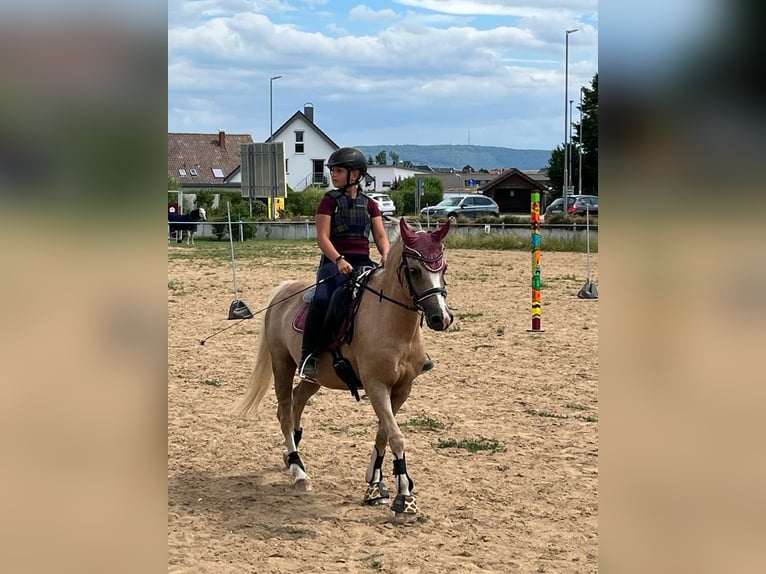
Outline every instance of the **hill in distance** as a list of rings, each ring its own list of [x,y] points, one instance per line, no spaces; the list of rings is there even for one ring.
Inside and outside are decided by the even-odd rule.
[[[490,146],[466,145],[379,145],[357,146],[366,156],[370,156],[374,159],[377,154],[385,149],[387,156],[387,164],[391,164],[390,152],[398,153],[400,161],[410,161],[416,165],[428,165],[432,167],[449,167],[460,169],[467,165],[472,166],[475,170],[499,168],[516,168],[522,170],[535,170],[547,167],[551,154],[551,150],[518,149]]]

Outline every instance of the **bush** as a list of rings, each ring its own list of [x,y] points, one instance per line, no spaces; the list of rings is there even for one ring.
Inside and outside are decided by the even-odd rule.
[[[290,190],[287,191],[287,195],[285,201],[285,207],[284,212],[291,215],[289,217],[301,216],[314,217],[319,204],[327,189],[320,187],[310,186],[301,192],[297,192]]]

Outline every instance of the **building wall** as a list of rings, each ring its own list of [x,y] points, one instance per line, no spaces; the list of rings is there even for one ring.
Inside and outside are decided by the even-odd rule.
[[[372,187],[368,188],[368,191],[382,192],[386,193],[390,191],[391,184],[398,178],[402,180],[415,176],[419,174],[424,175],[432,175],[427,172],[409,168],[405,168],[397,166],[379,166],[373,165],[368,167],[368,173],[375,178],[374,191]]]
[[[302,117],[298,117],[279,134],[275,134],[274,141],[284,142],[287,173],[287,182],[292,190],[301,191],[313,183],[313,160],[321,160],[326,163],[327,159],[335,149],[330,143],[315,131],[315,127]],[[303,131],[303,151],[299,151],[296,139],[296,131]],[[325,169],[325,175],[329,175]]]

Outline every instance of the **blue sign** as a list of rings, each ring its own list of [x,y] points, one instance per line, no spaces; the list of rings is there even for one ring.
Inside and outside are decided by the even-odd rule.
[[[474,186],[476,185],[476,181],[474,179],[470,179],[467,181],[467,185],[470,186]]]

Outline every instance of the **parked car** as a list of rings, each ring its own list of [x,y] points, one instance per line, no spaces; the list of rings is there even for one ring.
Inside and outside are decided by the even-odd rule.
[[[598,196],[590,195],[571,195],[567,197],[567,215],[572,215],[585,216],[586,212],[586,205],[590,215],[598,216]],[[548,205],[544,213],[545,218],[550,215],[562,213],[563,198],[558,198]]]
[[[374,192],[367,195],[374,200],[378,205],[381,211],[384,216],[390,215],[391,216],[395,214],[396,208],[394,201],[387,194]]]
[[[421,209],[421,215],[438,218],[445,217],[455,221],[459,215],[471,218],[474,218],[486,215],[495,216],[499,216],[500,210],[496,202],[492,199],[486,196],[478,194],[466,194],[462,195],[452,195],[444,199],[436,205]]]

